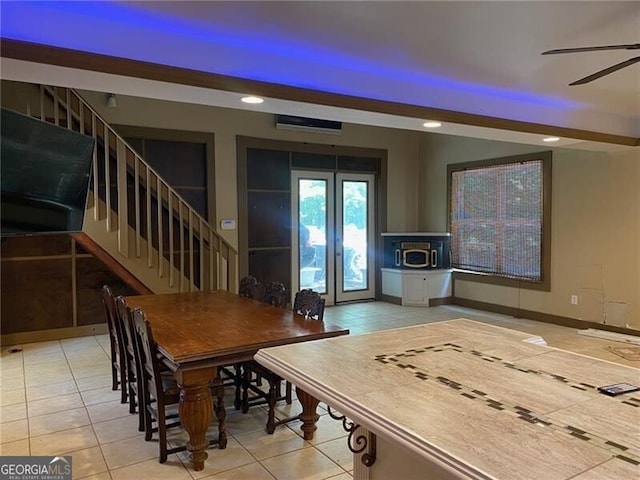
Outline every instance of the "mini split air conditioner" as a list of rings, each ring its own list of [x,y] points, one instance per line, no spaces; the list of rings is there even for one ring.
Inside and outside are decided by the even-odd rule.
[[[340,135],[342,128],[342,122],[309,118],[286,115],[276,115],[276,128],[283,130],[291,130]]]

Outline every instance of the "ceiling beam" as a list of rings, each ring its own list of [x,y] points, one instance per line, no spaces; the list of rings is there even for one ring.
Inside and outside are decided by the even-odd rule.
[[[392,102],[302,88],[223,75],[178,67],[123,58],[40,44],[0,38],[0,56],[12,59],[150,80],[238,93],[250,93],[270,98],[407,117],[435,120],[449,123],[544,135],[550,135],[581,140],[628,146],[640,146],[640,138],[508,119],[402,103]]]

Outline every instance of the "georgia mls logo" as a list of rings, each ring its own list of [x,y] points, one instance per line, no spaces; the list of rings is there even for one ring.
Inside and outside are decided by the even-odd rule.
[[[5,456],[0,458],[0,480],[71,480],[72,476],[72,456],[52,456]]]
[[[70,464],[71,457],[69,457],[69,461],[64,457],[59,457],[55,456],[49,463],[49,467],[48,474],[53,475],[57,474],[62,475],[71,473],[71,462]]]

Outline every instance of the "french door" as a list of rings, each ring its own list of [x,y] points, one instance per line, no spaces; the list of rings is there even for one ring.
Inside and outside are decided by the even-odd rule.
[[[374,175],[302,171],[295,171],[291,171],[292,213],[292,293],[304,288],[310,288],[322,294],[328,305],[342,302],[375,298],[374,246],[375,242]]]

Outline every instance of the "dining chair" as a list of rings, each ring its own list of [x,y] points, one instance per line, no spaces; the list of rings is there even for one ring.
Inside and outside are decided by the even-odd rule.
[[[181,425],[177,414],[167,413],[167,406],[178,405],[180,391],[175,381],[168,381],[162,376],[156,343],[153,337],[152,329],[143,312],[139,309],[131,310],[127,308],[129,317],[133,327],[134,339],[137,345],[136,350],[138,355],[139,369],[141,384],[140,407],[144,415],[145,440],[151,440],[156,430],[158,434],[159,448],[159,463],[165,463],[169,454],[175,453],[186,450],[186,444],[168,449],[167,438],[167,429]],[[152,427],[155,421],[156,427]]]
[[[218,375],[220,376],[223,386],[230,386],[234,387],[234,407],[237,411],[241,408],[242,378],[243,367],[241,362],[230,365],[223,365],[218,368]],[[254,276],[248,275],[240,279],[238,295],[244,297],[254,299],[258,297],[259,282]]]
[[[127,385],[129,400],[129,413],[133,414],[137,412],[139,417],[139,431],[144,431],[144,408],[140,408],[140,396],[142,391],[141,378],[138,359],[137,345],[135,339],[132,326],[130,312],[123,297],[120,296],[115,299],[117,319],[120,325],[120,329],[125,334],[123,335],[125,348],[123,357],[126,365],[127,377]]]
[[[256,278],[250,275],[247,275],[240,280],[239,289],[239,295],[245,297],[254,299],[258,297],[259,283]]]
[[[299,415],[275,421],[275,406],[278,401],[285,400],[287,404],[292,404],[292,385],[287,381],[285,395],[281,395],[281,387],[284,380],[278,375],[255,361],[245,362],[243,369],[243,389],[242,412],[247,413],[248,409],[253,406],[267,404],[268,408],[268,417],[266,427],[267,433],[271,434],[275,432],[275,427],[298,419]],[[322,321],[324,312],[325,301],[318,292],[308,289],[297,292],[294,301],[294,313],[315,321]],[[264,390],[250,380],[254,374],[266,380],[269,386],[268,390]],[[253,397],[249,398],[249,392],[254,393]]]
[[[261,389],[262,383],[262,376],[257,372],[258,368],[252,362],[243,364],[242,393],[242,412],[246,414],[251,406],[260,405],[267,403],[267,392]],[[287,303],[286,292],[286,288],[282,282],[272,281],[266,285],[262,301],[275,307],[285,308]],[[292,385],[287,380],[284,398],[280,393],[280,385],[277,386],[277,401],[284,399],[288,405],[292,403]],[[257,395],[251,398],[249,398],[249,390]],[[254,383],[257,387],[251,387]]]
[[[263,302],[278,307],[285,308],[287,302],[286,293],[286,288],[282,282],[275,281],[271,281],[266,285],[263,297]]]
[[[115,299],[116,309],[116,318],[123,333],[123,339],[124,351],[123,358],[125,359],[127,376],[127,384],[129,403],[129,414],[139,413],[139,431],[145,431],[145,424],[144,405],[140,409],[140,402],[143,401],[142,396],[142,380],[143,376],[139,359],[138,345],[135,336],[131,312],[123,297],[120,296]],[[172,371],[165,364],[160,364],[160,371],[164,384],[175,383]]]
[[[255,384],[261,394],[262,377],[250,369],[245,368],[246,364],[237,364],[235,367],[235,396],[234,405],[236,409],[242,409],[243,413],[247,413],[250,406],[253,406],[248,399],[248,395],[249,385]],[[286,308],[286,288],[282,282],[272,281],[266,285],[262,299],[263,302],[278,307]],[[242,279],[240,283],[240,295],[250,298],[257,298],[255,295],[258,289],[251,287],[259,285],[255,278],[251,276],[247,276]],[[292,396],[291,385],[287,381],[286,398],[289,405],[292,401]],[[228,375],[231,375],[227,367],[223,367],[223,371]]]
[[[154,339],[152,329],[142,310],[126,307],[133,332],[141,381],[140,405],[144,413],[145,441],[151,441],[154,433],[158,433],[159,453],[159,463],[165,463],[169,454],[187,450],[187,443],[170,448],[168,447],[167,434],[168,429],[181,426],[178,410],[170,411],[166,408],[178,405],[180,398],[180,389],[172,375],[168,375],[161,365],[161,357]],[[211,385],[212,402],[217,398],[221,398],[218,392],[223,385]],[[218,444],[218,439],[209,440],[209,446]],[[216,410],[215,405],[211,407]]]
[[[108,329],[110,344],[110,350],[112,377],[112,390],[117,390],[120,386],[121,390],[121,403],[126,403],[128,398],[128,391],[125,386],[127,382],[126,367],[124,348],[123,333],[121,330],[120,325],[116,318],[117,313],[113,294],[111,289],[108,285],[104,285],[101,290],[101,296],[105,311]]]
[[[293,308],[294,312],[305,317],[306,319],[323,320],[325,304],[325,299],[321,297],[319,293],[314,291],[311,289],[303,289],[296,293],[294,300],[294,304]]]
[[[271,281],[266,286],[263,298],[263,302],[282,308],[286,308],[287,304],[287,293],[286,288],[282,282],[275,281]],[[292,404],[292,386],[290,382],[286,380],[285,393],[284,398],[287,404]],[[257,380],[258,386],[261,386],[261,377],[257,375]],[[278,401],[283,398],[278,390]]]

